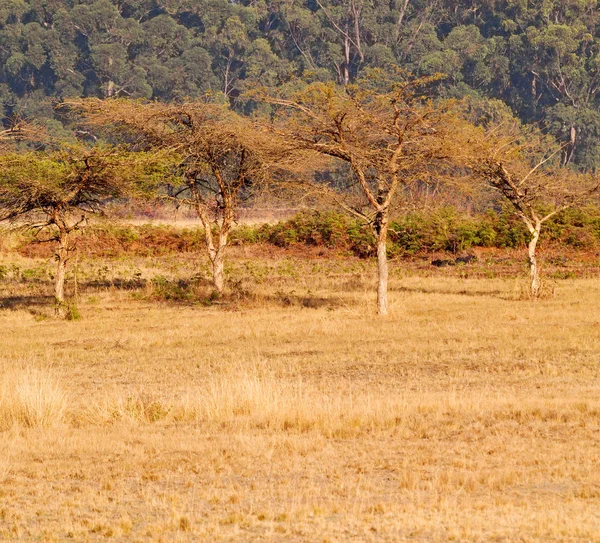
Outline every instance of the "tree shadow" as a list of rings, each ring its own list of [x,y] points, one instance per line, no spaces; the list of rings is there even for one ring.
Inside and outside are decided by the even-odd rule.
[[[15,310],[36,308],[53,306],[55,301],[54,296],[48,295],[24,295],[20,296],[11,296],[0,299],[0,309]]]
[[[83,291],[104,290],[111,289],[132,291],[130,290],[137,290],[145,287],[148,283],[148,281],[144,279],[115,279],[107,280],[101,279],[103,280],[97,280],[83,281],[79,282],[78,287]]]
[[[460,290],[438,289],[430,289],[422,287],[414,287],[399,286],[390,288],[390,291],[398,292],[417,293],[437,295],[441,294],[446,295],[454,295],[472,297],[484,297],[507,300],[513,300],[514,298],[510,296],[510,294],[505,291],[499,290],[470,290],[464,289]]]
[[[238,309],[249,309],[265,307],[278,307],[304,309],[333,309],[346,306],[348,302],[338,297],[323,297],[315,295],[297,295],[293,293],[278,292],[273,294],[261,293],[246,290],[242,292],[233,290],[220,294],[214,291],[196,292],[189,293],[185,291],[154,293],[150,295],[150,299],[159,302],[167,303],[171,305],[208,307],[221,308],[225,310]]]

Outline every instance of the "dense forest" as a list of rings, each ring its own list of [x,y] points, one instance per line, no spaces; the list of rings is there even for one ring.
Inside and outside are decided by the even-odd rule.
[[[537,123],[564,144],[562,162],[589,171],[600,167],[600,56],[600,11],[596,0],[255,0],[2,0],[0,7],[0,98],[5,118],[15,114],[47,120],[50,127],[61,130],[52,106],[57,101],[78,96],[150,98],[170,102],[197,98],[207,92],[219,93],[240,111],[249,106],[239,97],[254,82],[273,87],[290,80],[352,82],[369,67],[388,69],[398,66],[417,75],[446,74],[439,92],[448,97],[470,96],[473,101],[496,99],[507,104],[524,123]]]

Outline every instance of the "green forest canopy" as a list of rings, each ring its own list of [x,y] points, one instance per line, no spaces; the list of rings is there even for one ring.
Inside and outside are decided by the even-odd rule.
[[[198,98],[208,91],[219,93],[240,111],[249,106],[238,97],[253,83],[276,86],[294,77],[308,82],[333,80],[341,84],[354,81],[366,68],[390,69],[398,66],[417,75],[446,74],[439,90],[444,96],[469,97],[476,102],[494,99],[504,101],[523,122],[537,122],[565,145],[562,162],[595,171],[600,165],[600,15],[599,2],[591,0],[93,0],[0,0],[0,98],[5,118],[15,114],[47,120],[50,129],[61,130],[52,106],[55,101],[78,96],[126,96],[172,101]]]

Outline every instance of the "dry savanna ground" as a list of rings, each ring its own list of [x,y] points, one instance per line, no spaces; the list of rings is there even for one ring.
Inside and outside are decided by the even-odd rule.
[[[600,541],[600,278],[554,280],[545,299],[534,303],[521,296],[525,276],[501,277],[459,269],[421,272],[393,263],[390,318],[374,317],[373,266],[365,261],[263,254],[257,261],[238,249],[228,268],[232,292],[222,301],[203,295],[202,267],[189,257],[77,262],[80,321],[61,322],[49,317],[49,262],[4,253],[0,288],[0,540],[15,541],[459,541]]]

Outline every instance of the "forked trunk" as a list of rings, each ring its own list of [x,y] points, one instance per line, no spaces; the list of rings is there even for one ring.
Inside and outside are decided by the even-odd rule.
[[[388,220],[386,212],[379,212],[376,217],[374,227],[377,238],[377,255],[378,275],[377,302],[378,314],[385,317],[388,313],[388,278],[389,274],[388,270],[387,249]]]
[[[68,232],[62,231],[59,234],[58,246],[56,251],[57,267],[55,278],[55,311],[57,316],[63,318],[67,315],[67,310],[64,292],[66,270],[69,254],[69,236]]]
[[[209,219],[206,211],[200,203],[196,203],[196,208],[198,215],[201,220],[204,230],[207,253],[211,264],[212,279],[214,288],[219,294],[223,292],[225,284],[224,269],[225,254],[228,241],[228,236],[230,228],[230,221],[224,220],[221,225],[217,241],[212,230],[212,225]]]
[[[540,233],[540,228],[534,228],[531,233],[532,237],[528,245],[528,253],[530,269],[530,275],[531,285],[530,290],[532,298],[537,298],[540,293],[540,287],[539,272],[536,255],[536,249]]]
[[[223,293],[225,285],[224,267],[226,248],[227,248],[229,228],[227,224],[223,224],[219,233],[217,244],[216,247],[211,231],[207,235],[208,254],[212,268],[212,273],[213,285],[215,289],[219,294]]]

